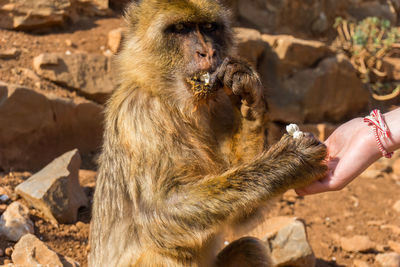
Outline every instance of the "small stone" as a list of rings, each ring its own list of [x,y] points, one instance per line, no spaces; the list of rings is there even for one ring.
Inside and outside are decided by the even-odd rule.
[[[0,59],[13,59],[17,57],[20,53],[20,50],[19,50],[15,48],[10,48],[12,49],[0,50]]]
[[[18,266],[33,266],[32,263],[35,263],[34,266],[67,266],[76,267],[80,265],[69,258],[59,255],[48,247],[48,246],[32,234],[28,234],[23,237],[20,240],[15,246],[11,258],[12,256],[13,263]]]
[[[379,266],[384,267],[400,267],[400,254],[399,254],[395,252],[389,252],[391,253],[378,254],[375,258],[375,262],[379,264]]]
[[[66,45],[70,47],[76,47],[76,43],[75,45],[70,39],[66,39],[65,42]]]
[[[351,252],[365,252],[372,251],[376,249],[376,243],[372,242],[369,238],[368,236],[363,236],[357,235],[350,238],[342,237],[340,240],[341,247],[345,250]]]
[[[271,249],[271,256],[276,266],[286,266],[309,267],[315,266],[315,257],[311,247],[308,242],[304,223],[296,218],[287,218],[285,224],[281,224],[272,223],[274,229],[270,232],[276,232],[275,235],[268,234],[264,240],[268,242]],[[281,217],[277,217],[281,219],[278,219],[282,221]],[[279,226],[280,225],[280,228],[275,228]]]
[[[12,255],[13,249],[11,247],[7,247],[4,252],[5,252],[5,255],[9,257]]]
[[[123,35],[124,29],[122,28],[116,28],[118,29],[111,30],[108,34],[108,46],[113,53],[117,53],[119,50],[123,39]]]
[[[398,212],[400,213],[400,200],[396,201],[397,202],[393,205],[393,209]]]
[[[0,257],[3,257],[5,254],[3,249],[0,249]]]
[[[81,162],[81,158],[77,149],[66,153],[52,161],[47,166],[24,182],[17,186],[15,191],[27,201],[31,205],[44,213],[45,217],[54,223],[75,223],[77,219],[77,212],[79,207],[87,206],[88,202],[87,198],[79,184],[78,172]]]
[[[5,203],[9,200],[10,200],[9,196],[5,194],[1,194],[3,195],[0,195],[0,202]]]
[[[8,238],[6,239],[13,241],[17,241],[24,235],[30,233],[34,233],[34,227],[32,222],[29,217],[29,209],[24,205],[16,201],[9,205],[5,212],[4,212],[0,218],[0,232]]]
[[[361,260],[357,260],[357,259],[353,261],[353,263],[354,267],[367,267],[371,266],[366,262]]]

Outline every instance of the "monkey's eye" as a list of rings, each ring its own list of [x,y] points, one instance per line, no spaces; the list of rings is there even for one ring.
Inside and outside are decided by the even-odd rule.
[[[215,31],[217,29],[217,25],[214,23],[206,23],[202,25],[202,29],[205,31],[210,32]]]
[[[170,26],[167,30],[167,32],[181,34],[185,34],[190,32],[191,30],[191,26],[190,24],[182,23],[178,23]]]

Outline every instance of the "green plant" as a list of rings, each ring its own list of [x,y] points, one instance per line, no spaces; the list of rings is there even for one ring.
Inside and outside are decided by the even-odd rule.
[[[384,57],[391,56],[400,51],[400,31],[395,27],[391,27],[390,22],[386,20],[375,17],[369,17],[357,23],[338,17],[335,22],[334,27],[337,30],[338,36],[335,42],[336,47],[345,52],[349,57],[352,63],[356,69],[362,81],[370,86],[373,91],[379,94],[384,94],[399,90],[400,86],[387,79],[387,74],[384,70],[384,65],[383,63]]]

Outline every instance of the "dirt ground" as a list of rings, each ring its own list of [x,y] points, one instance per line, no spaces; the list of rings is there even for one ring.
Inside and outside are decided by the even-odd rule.
[[[366,253],[351,253],[343,251],[338,240],[341,237],[351,237],[355,235],[367,235],[370,239],[378,244],[381,251],[388,250],[388,241],[395,241],[400,242],[400,217],[392,207],[395,202],[400,199],[400,178],[391,173],[390,160],[373,165],[377,172],[371,171],[356,180],[342,191],[304,197],[297,197],[294,192],[287,192],[272,208],[271,216],[284,215],[296,216],[303,219],[306,223],[310,242],[317,258],[317,267],[330,266],[353,266],[354,259],[361,259],[373,265],[374,259],[378,251],[374,251]],[[5,82],[24,85],[35,90],[51,91],[66,97],[77,97],[75,93],[46,81],[38,82],[21,72],[21,68],[32,69],[32,61],[34,57],[44,52],[50,52],[85,51],[93,53],[103,53],[107,48],[107,35],[109,31],[122,25],[122,19],[117,17],[95,19],[84,19],[78,23],[69,27],[56,29],[51,33],[38,35],[12,31],[0,30],[0,49],[6,49],[16,47],[22,52],[16,59],[0,60],[0,80]],[[53,225],[45,221],[39,211],[30,208],[30,214],[35,226],[35,235],[57,252],[75,259],[83,266],[87,266],[88,242],[88,236],[90,217],[90,208],[84,208],[79,211],[79,221],[72,225]],[[11,172],[9,173],[0,173],[0,186],[7,188],[12,192],[15,186],[30,177],[31,173],[27,172]],[[95,172],[89,171],[81,171],[81,181],[90,200],[94,189],[94,178]],[[14,243],[0,237],[0,248],[7,253],[0,257],[0,264],[6,263],[10,260],[8,247],[13,247]],[[86,159],[82,167],[93,166],[90,159]],[[5,210],[7,204],[1,204],[0,213]],[[14,201],[18,196],[12,195]]]

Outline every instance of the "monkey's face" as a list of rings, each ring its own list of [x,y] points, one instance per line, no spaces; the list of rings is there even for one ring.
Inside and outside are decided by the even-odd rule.
[[[125,58],[135,59],[136,63],[135,69],[139,69],[139,73],[143,73],[143,69],[150,69],[152,73],[159,73],[151,77],[145,76],[147,80],[152,79],[154,84],[160,84],[160,90],[173,90],[176,95],[205,99],[219,89],[212,85],[214,73],[225,57],[229,55],[231,51],[232,36],[229,21],[229,12],[215,0],[143,0],[138,4],[132,4],[127,13],[127,18],[130,23],[132,35],[125,48],[129,55],[124,55]],[[126,64],[126,68],[132,69],[132,60]],[[140,77],[137,79],[145,79]]]
[[[175,57],[180,59],[177,63],[175,75],[184,81],[187,87],[193,94],[195,98],[199,100],[206,99],[213,95],[218,88],[214,83],[214,72],[221,63],[226,54],[222,49],[224,42],[224,33],[223,29],[224,25],[212,21],[210,22],[197,23],[193,22],[179,22],[168,26],[164,32],[165,37],[171,48],[175,46],[176,48],[172,50]]]

